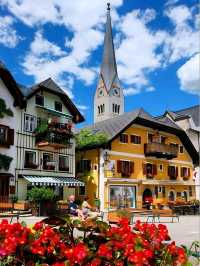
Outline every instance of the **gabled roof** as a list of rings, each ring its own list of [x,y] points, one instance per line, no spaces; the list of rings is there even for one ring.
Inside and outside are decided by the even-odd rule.
[[[200,105],[197,105],[190,107],[173,112],[176,113],[178,115],[185,116],[183,115],[187,116],[191,116],[194,122],[195,126],[199,127],[200,125]]]
[[[116,138],[128,128],[132,125],[136,124],[152,128],[152,129],[157,130],[163,131],[169,133],[174,134],[179,137],[181,141],[190,155],[190,156],[195,164],[198,163],[199,159],[198,154],[190,140],[184,130],[183,130],[177,125],[167,117],[157,118],[153,117],[142,108],[133,111],[125,113],[121,115],[99,122],[85,128],[92,130],[94,134],[98,132],[105,133],[108,138],[108,145]]]
[[[165,115],[169,115],[174,121],[177,121],[187,119],[191,117],[193,119],[195,126],[199,127],[200,125],[200,105],[196,105],[191,107],[190,107],[175,111],[171,111],[167,110],[162,116],[158,116],[157,118],[162,118],[167,116]]]
[[[38,92],[42,90],[45,91],[52,93],[53,93],[61,98],[66,107],[70,112],[73,116],[73,121],[76,123],[85,121],[84,120],[84,118],[77,108],[65,92],[50,78],[47,79],[29,88],[25,89],[22,86],[21,88],[25,94],[27,99],[31,98],[34,95]]]
[[[3,63],[4,62],[0,61],[0,77],[14,99],[14,106],[18,106],[21,108],[23,108],[25,105],[25,100],[24,96],[15,80],[8,69],[6,67]]]

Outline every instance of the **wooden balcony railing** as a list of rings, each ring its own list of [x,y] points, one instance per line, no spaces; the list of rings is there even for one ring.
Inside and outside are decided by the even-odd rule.
[[[159,158],[164,158],[169,160],[170,159],[176,158],[178,153],[178,147],[166,144],[154,142],[150,143],[148,143],[144,144],[144,150],[145,156],[151,156]]]

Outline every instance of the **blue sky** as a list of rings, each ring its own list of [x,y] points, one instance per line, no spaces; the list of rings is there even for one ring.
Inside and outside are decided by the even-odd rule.
[[[106,14],[106,1],[100,0],[78,0],[74,1],[66,0],[20,0],[0,0],[0,58],[5,64],[19,83],[30,86],[51,76],[68,94],[83,113],[86,119],[86,125],[93,122],[93,98],[95,91],[101,62]],[[171,0],[167,1],[159,0],[112,0],[111,5],[111,11],[118,72],[125,95],[125,111],[129,111],[139,107],[143,107],[147,111],[154,115],[159,115],[167,109],[175,110],[194,105],[199,103],[199,37],[198,28],[199,24],[198,1],[194,0]]]

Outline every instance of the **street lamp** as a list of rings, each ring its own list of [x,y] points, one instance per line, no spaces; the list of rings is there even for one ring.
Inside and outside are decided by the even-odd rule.
[[[105,163],[109,162],[109,155],[107,151],[106,150],[103,156],[104,160]]]

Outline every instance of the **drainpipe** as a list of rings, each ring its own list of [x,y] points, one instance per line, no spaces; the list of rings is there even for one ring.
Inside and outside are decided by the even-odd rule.
[[[101,148],[100,150],[99,163],[99,194],[100,204],[101,202],[100,206],[100,210],[103,211],[104,211],[104,195],[105,191],[104,189],[105,185],[104,180],[105,180],[104,171],[104,155],[105,151]]]

